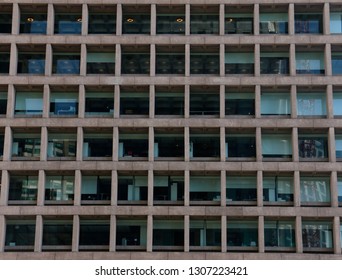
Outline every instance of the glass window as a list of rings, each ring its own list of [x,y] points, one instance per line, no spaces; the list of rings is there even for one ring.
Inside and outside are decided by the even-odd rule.
[[[119,174],[118,179],[118,198],[119,204],[147,204],[147,193],[148,179],[146,175],[123,175]]]
[[[231,52],[227,52],[226,50],[225,59],[225,73],[228,74],[254,74],[254,53],[250,53],[244,52],[245,53]]]
[[[276,13],[278,12],[272,13],[265,13],[261,12],[260,15],[260,34],[287,34],[288,32],[288,14],[286,13]]]
[[[179,53],[177,49],[173,50],[174,53],[158,52],[157,50],[156,61],[156,74],[184,74],[185,72],[185,58],[184,51]]]
[[[91,249],[87,246],[95,247],[93,246],[104,246],[104,249],[108,250],[109,242],[110,228],[109,223],[109,219],[99,220],[101,219],[94,220],[82,219],[81,217],[80,224],[80,231],[79,240],[80,250],[84,250]]]
[[[204,92],[193,90],[191,91],[190,96],[190,115],[202,116],[209,115],[219,115],[220,111],[220,104],[219,95],[218,91],[215,92],[215,89],[211,89],[209,88]]]
[[[115,53],[97,52],[92,52],[92,51],[87,53],[87,74],[115,74]]]
[[[342,177],[338,177],[337,183],[338,191],[338,202],[341,203],[342,201]]]
[[[190,246],[198,247],[196,249],[200,249],[202,250],[215,249],[211,246],[216,246],[219,251],[221,244],[221,225],[220,220],[198,219],[190,219]]]
[[[71,250],[72,238],[72,220],[59,220],[55,219],[45,218],[43,221],[43,241],[42,243],[44,251],[53,250]]]
[[[295,16],[295,33],[298,34],[322,34],[323,26],[323,19],[322,14],[314,13],[313,14],[307,13],[296,13]]]
[[[298,116],[325,116],[326,114],[326,94],[324,93],[312,92],[298,92],[297,95],[297,104]]]
[[[98,11],[97,7],[91,7],[91,5],[89,9],[88,28],[88,34],[116,34],[116,13],[115,6],[112,7],[114,8],[109,7],[105,7],[106,11],[104,12]],[[113,10],[109,13],[107,13],[107,8]]]
[[[84,135],[83,152],[83,156],[84,158],[91,157],[108,157],[108,158],[112,157],[113,148],[113,144],[112,133],[110,134],[106,132],[102,131],[100,132],[102,133],[87,133],[87,131]]]
[[[221,193],[220,176],[205,176],[191,175],[190,178],[190,198],[191,204],[196,204],[196,202],[203,202],[205,201],[210,202],[208,201],[216,202],[216,204],[220,204],[221,198]]]
[[[219,74],[219,55],[214,53],[199,53],[191,52],[190,59],[190,74]]]
[[[341,75],[342,73],[342,53],[340,52],[332,52],[332,71],[333,75]]]
[[[23,52],[19,51],[18,60],[18,64],[17,73],[32,74],[39,74],[44,75],[45,71],[45,53],[43,52],[39,52],[33,53]]]
[[[156,130],[155,132],[154,151],[154,156],[155,158],[164,157],[184,157],[184,133],[181,131],[175,131],[175,133],[170,133]]]
[[[81,12],[77,13],[62,13],[56,12],[55,17],[55,27],[54,25],[55,31],[54,29],[55,34],[65,34],[63,35],[70,34],[81,34],[82,20],[82,16]]]
[[[4,51],[0,49],[0,74],[8,74],[9,72],[9,67],[10,55],[9,51],[7,52]]]
[[[31,219],[24,220],[8,219],[6,221],[6,232],[5,247],[5,251],[10,251],[17,250],[24,251],[28,250],[33,251],[33,249],[35,238],[35,220]]]
[[[120,98],[120,114],[123,115],[149,115],[149,93],[144,90],[141,92],[135,92],[121,91]]]
[[[342,158],[342,136],[341,134],[337,134],[335,137],[335,144],[336,154],[336,158],[338,159]]]
[[[234,250],[234,247],[257,247],[258,245],[258,224],[257,220],[231,220],[227,219],[227,242],[228,250]],[[240,248],[236,248],[237,251]]]
[[[196,133],[196,131],[190,131],[190,158],[205,157],[214,157],[218,158],[220,155],[220,142],[219,133]]]
[[[78,54],[72,54],[54,53],[53,58],[53,68],[52,72],[55,74],[79,74],[80,68],[80,55]]]
[[[257,195],[257,190],[256,186],[257,182],[256,180],[256,176],[251,176],[247,175],[241,176],[233,176],[228,174],[226,180],[226,197],[227,205],[231,203],[232,201],[245,202],[251,202],[256,203]]]
[[[146,249],[147,239],[147,224],[146,219],[129,219],[117,218],[116,227],[116,248],[118,251],[123,250],[142,250]]]
[[[111,176],[100,175],[96,176],[84,175],[82,176],[81,193],[81,200],[84,201],[107,201],[111,199]]]
[[[296,70],[297,74],[323,74],[325,73],[324,58],[324,54],[320,52],[296,52]]]
[[[74,116],[78,114],[78,93],[74,92],[52,92],[50,98],[50,114],[54,116]]]
[[[190,26],[191,34],[218,34],[219,32],[219,15],[217,14],[197,14],[191,13],[190,20]]]
[[[331,12],[330,15],[330,33],[333,34],[341,34],[342,32],[342,13],[340,12]]]
[[[75,180],[74,176],[67,176],[61,175],[63,176],[55,175],[48,175],[47,177],[46,175],[45,194],[45,200],[48,201],[70,201],[74,199],[74,180]]]
[[[177,92],[172,92],[172,90],[169,90],[156,87],[155,100],[155,114],[158,115],[177,115],[181,116],[184,115],[184,94],[181,89],[177,90]]]
[[[20,175],[11,175],[10,177],[9,192],[9,201],[36,201],[37,199],[38,177],[37,175],[24,175],[26,176]]]
[[[185,16],[184,12],[181,14],[166,14],[158,13],[158,10],[157,13],[157,34],[185,34]]]
[[[27,158],[36,159],[38,160],[40,156],[40,147],[41,143],[40,134],[38,133],[14,133],[13,135],[12,152],[12,156],[15,157],[23,157]]]
[[[154,250],[174,250],[178,249],[172,246],[177,246],[180,250],[184,245],[184,220],[171,220],[153,219],[153,244]]]
[[[123,49],[122,57],[121,70],[122,74],[149,74],[150,72],[150,56],[149,51],[143,52],[134,52],[136,53],[130,52],[125,52]]]
[[[263,52],[261,53],[260,62],[260,68],[261,74],[288,74],[289,72],[289,54],[286,52],[272,52],[274,53],[269,52],[267,53]]]
[[[154,204],[161,204],[170,203],[170,204],[184,201],[184,176],[180,175],[162,175],[154,174],[154,187],[153,192],[154,200]]]
[[[55,157],[75,157],[76,155],[76,134],[65,134],[49,133],[48,142],[48,152],[47,150],[48,157],[54,158]]]
[[[228,34],[253,34],[253,14],[251,13],[235,13],[233,14],[225,14],[225,33]]]
[[[108,91],[98,91],[86,90],[85,101],[85,115],[88,116],[109,116],[113,115],[114,111],[114,89],[112,92]]]
[[[125,34],[150,34],[150,25],[151,21],[150,10],[150,6],[148,5],[138,5],[136,6],[123,6],[122,25],[122,33]]]
[[[4,133],[2,133],[4,132],[0,133],[0,157],[4,156],[3,155],[4,141]]]
[[[327,158],[328,156],[328,150],[327,137],[322,135],[299,135],[298,141],[299,147],[299,157],[305,159],[313,158],[314,159],[323,158]]]
[[[263,176],[263,199],[264,201],[275,202],[289,202],[293,201],[293,183],[294,185],[293,177],[287,176],[271,176],[265,175],[267,176]]]
[[[295,222],[293,221],[279,220],[265,220],[264,224],[265,244],[265,246],[267,251],[267,247],[295,247]]]
[[[4,12],[0,12],[0,33],[11,33],[12,29],[12,11],[2,11]],[[9,10],[11,10],[11,7],[8,7]]]
[[[292,142],[291,135],[289,134],[271,134],[263,133],[262,136],[262,154],[264,158],[291,158],[292,156]]]
[[[334,92],[333,95],[333,108],[334,116],[342,116],[342,92]]]
[[[15,105],[15,115],[42,115],[43,111],[43,93],[41,92],[35,92],[31,91],[29,92],[16,92]]]
[[[303,244],[304,250],[319,248],[332,248],[333,242],[332,223],[327,221],[318,221],[302,220],[302,232]]]
[[[7,92],[4,92],[0,91],[0,115],[6,115],[7,109]]]
[[[327,177],[306,177],[304,176],[300,178],[301,200],[301,202],[308,202],[306,203],[315,202],[330,202],[330,179]]]
[[[123,132],[121,133],[120,131],[119,142],[119,156],[120,158],[124,158],[125,160],[130,159],[136,157],[144,157],[144,158],[148,157],[148,136],[147,132],[145,133],[134,133],[126,132],[128,133]]]
[[[20,22],[20,33],[39,34],[46,34],[47,22],[47,10],[44,6],[43,9],[45,11],[43,11],[39,13],[32,11],[33,12],[24,11],[21,13]]]
[[[228,135],[226,135],[226,158],[247,157],[254,157],[256,156],[256,152],[255,135],[246,133],[247,134],[242,134],[228,133]]]
[[[290,94],[285,92],[262,92],[261,95],[261,113],[263,116],[272,115],[290,115],[291,113],[291,105]]]
[[[255,113],[255,100],[254,93],[250,92],[226,92],[225,99],[225,112],[226,116],[233,115],[244,115],[253,116]]]

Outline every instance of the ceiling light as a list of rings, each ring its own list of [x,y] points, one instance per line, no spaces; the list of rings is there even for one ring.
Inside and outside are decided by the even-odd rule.
[[[132,18],[127,18],[127,20],[126,21],[130,23],[134,22],[134,19]]]
[[[178,18],[175,20],[179,23],[183,22],[184,21],[183,18]]]
[[[80,17],[76,19],[78,23],[79,22],[82,22],[82,18]]]
[[[34,18],[30,17],[28,17],[27,20],[27,22],[33,22],[34,20]]]

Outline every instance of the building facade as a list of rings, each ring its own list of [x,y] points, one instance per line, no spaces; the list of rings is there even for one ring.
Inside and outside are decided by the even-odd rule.
[[[296,0],[292,1],[254,0],[174,0],[135,1],[131,0],[3,0],[0,5],[0,149],[1,156],[0,229],[0,259],[317,259],[341,259],[342,171],[342,5],[340,0]]]

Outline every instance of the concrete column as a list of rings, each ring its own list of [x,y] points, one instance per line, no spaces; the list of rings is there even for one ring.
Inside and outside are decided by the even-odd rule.
[[[220,76],[223,77],[225,76],[225,46],[224,44],[220,44],[219,53],[220,51],[219,56],[219,68]]]
[[[118,159],[119,155],[118,150],[119,152],[119,131],[118,127],[113,127],[113,146],[112,159],[115,163],[116,162],[120,159]]]
[[[42,206],[44,205],[45,195],[45,190],[46,180],[45,171],[43,170],[39,170],[38,177],[38,182],[37,199],[37,206]]]
[[[323,34],[326,35],[330,35],[330,6],[329,2],[325,2],[324,4],[323,11]]]
[[[117,8],[116,21],[116,35],[122,35],[122,4],[117,4]]]
[[[72,252],[78,252],[79,250],[79,243],[80,225],[80,219],[78,215],[73,215],[73,222],[72,239]]]
[[[220,85],[220,118],[223,119],[225,118],[225,85]]]
[[[43,118],[47,118],[49,117],[50,105],[50,89],[49,85],[44,85],[43,94]]]
[[[190,132],[189,127],[184,127],[184,160],[185,162],[189,162],[190,160]]]
[[[341,235],[340,230],[341,232],[340,222],[340,218],[341,217],[335,216],[333,220],[333,238],[334,254],[341,254],[341,238],[340,240]]]
[[[88,5],[86,4],[82,4],[82,30],[81,34],[83,35],[87,35],[88,33],[88,26],[89,16]]]
[[[45,64],[45,76],[50,76],[52,75],[53,61],[53,50],[51,44],[46,44]]]
[[[256,85],[255,88],[255,116],[256,118],[260,118],[261,116],[261,87],[260,85]]]
[[[185,44],[185,76],[188,77],[190,76],[190,44]]]
[[[153,127],[149,127],[148,136],[148,146],[149,144],[148,159],[151,162],[155,161],[154,160],[154,129]]]
[[[146,248],[147,252],[152,252],[153,246],[153,217],[152,215],[148,215],[147,218],[147,243]]]
[[[291,118],[297,118],[297,89],[295,85],[291,85],[290,100],[291,98]]]
[[[295,33],[295,20],[294,22],[295,17],[294,4],[292,3],[290,3],[288,9],[288,31],[289,35],[294,35]]]
[[[328,131],[328,147],[329,161],[332,162],[336,162],[336,153],[335,136],[335,132],[334,127],[330,127]]]
[[[157,15],[156,8],[156,4],[151,4],[151,35],[154,36],[156,35],[156,24],[157,26],[156,19]]]
[[[120,44],[116,44],[115,49],[115,76],[121,76],[121,46]]]
[[[327,76],[331,76],[332,74],[332,67],[331,44],[329,43],[328,42],[325,46],[324,58],[325,64],[325,75]]]
[[[255,76],[259,77],[260,75],[260,44],[255,44],[254,49],[254,68]]]
[[[87,51],[86,44],[81,44],[80,62],[80,76],[86,76],[87,62]]]
[[[190,217],[189,215],[185,215],[184,218],[184,252],[189,252],[190,250]]]
[[[184,92],[184,118],[189,118],[190,116],[190,87],[189,85],[185,85]]]
[[[9,84],[8,87],[7,101],[6,116],[7,119],[12,118],[14,117],[15,103],[15,89],[13,84]]]
[[[85,116],[85,86],[83,85],[79,85],[79,95],[78,99],[79,105],[78,118],[84,118]]]
[[[119,118],[120,116],[120,87],[119,85],[115,85],[114,88],[114,118]]]
[[[221,216],[221,252],[226,253],[227,251],[227,217],[225,216]]]
[[[78,161],[82,161],[83,159],[83,137],[84,139],[83,132],[83,128],[81,127],[77,127],[77,145],[76,160]]]
[[[76,206],[80,206],[81,204],[81,194],[82,178],[82,174],[80,170],[75,170],[75,176],[74,193],[74,205]]]
[[[54,10],[54,6],[51,2],[51,4],[48,4],[47,15],[47,35],[53,35],[54,33],[54,27],[55,15]]]
[[[148,170],[148,206],[153,206],[153,202],[154,188],[154,177],[153,170]]]
[[[149,90],[149,118],[152,119],[154,118],[155,114],[155,87],[154,85],[150,85]]]
[[[48,130],[45,126],[41,128],[41,136],[40,157],[40,161],[47,161],[47,156],[48,138]]]
[[[220,4],[219,7],[219,35],[223,36],[224,34],[225,36],[225,6],[224,4]]]
[[[7,126],[5,128],[4,143],[3,160],[4,161],[9,161],[11,160],[12,150],[12,132],[11,127]]]
[[[300,172],[298,171],[294,171],[294,185],[293,189],[294,195],[294,206],[296,207],[300,207],[300,176]]]
[[[226,172],[225,170],[222,170],[220,171],[221,175],[221,182],[220,180],[221,188],[221,205],[222,207],[226,207]]]
[[[300,216],[296,216],[296,219],[295,224],[296,222],[295,228],[295,232],[296,248],[296,252],[299,253],[303,253],[303,249],[302,234],[302,223],[301,218]]]
[[[333,105],[333,87],[330,83],[330,85],[327,85],[326,91],[327,107],[327,117],[328,119],[332,119],[334,118]]]
[[[184,173],[184,206],[189,206],[190,204],[190,172],[189,170],[185,170]]]
[[[156,68],[156,46],[155,44],[151,44],[150,47],[150,76],[154,77],[155,76]]]
[[[256,127],[256,160],[261,162],[262,160],[262,138],[261,129],[260,127]]]
[[[8,201],[9,187],[9,174],[8,170],[2,170],[1,183],[1,187],[0,192],[1,190],[0,197],[0,204],[1,206],[5,206],[8,205]]]
[[[110,230],[109,247],[109,251],[112,252],[116,251],[116,217],[115,215],[111,215],[110,218]]]
[[[254,29],[254,35],[259,35],[259,21],[260,23],[259,14],[259,4],[254,4],[254,22],[253,20],[254,27],[253,25]]]
[[[263,205],[263,172],[260,170],[258,170],[257,173],[257,205],[258,207],[262,207]]]
[[[37,215],[36,218],[35,236],[34,248],[34,252],[41,252],[42,250],[43,232],[43,220],[42,215]]]
[[[117,205],[118,195],[118,175],[117,170],[112,170],[111,173],[111,206],[115,206]]]
[[[297,127],[293,127],[292,130],[292,161],[295,162],[299,162],[299,153],[298,136],[298,129]]]
[[[186,4],[185,7],[185,34],[186,36],[190,35],[190,4]]]
[[[225,136],[225,127],[220,127],[220,160],[221,162],[225,162],[226,160],[226,155],[225,157],[226,153],[225,147],[226,145],[225,141],[226,143]]]
[[[295,44],[290,44],[289,62],[290,72],[289,70],[290,76],[295,76],[296,74],[296,51]]]
[[[20,9],[18,4],[17,3],[13,3],[12,20],[12,32],[11,30],[12,35],[18,35],[20,30]]]
[[[4,215],[0,215],[0,252],[4,252],[5,243],[6,229],[6,220]]]
[[[338,190],[337,173],[336,171],[332,171],[330,177],[330,183],[331,201],[331,206],[334,207],[338,207]]]
[[[259,216],[258,219],[258,252],[260,253],[264,253],[265,251],[264,229],[264,216]]]
[[[12,76],[13,76],[17,74],[18,55],[18,51],[17,47],[15,43],[11,43],[10,54],[10,58],[9,75]]]

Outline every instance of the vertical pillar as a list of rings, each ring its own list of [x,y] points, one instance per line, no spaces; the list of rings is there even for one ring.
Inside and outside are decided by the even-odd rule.
[[[54,27],[55,15],[54,10],[54,6],[51,2],[51,4],[48,4],[47,15],[47,35],[53,35],[54,33]]]
[[[11,43],[10,52],[10,60],[9,75],[12,76],[16,75],[17,73],[18,55],[18,51],[17,47],[15,43]]]
[[[220,180],[221,186],[221,206],[224,207],[226,206],[226,172],[225,170],[221,170],[221,182]]]
[[[82,174],[80,170],[75,170],[75,176],[74,193],[74,205],[76,206],[80,206],[81,204],[81,194],[82,178]]]
[[[190,217],[189,215],[185,215],[184,218],[184,252],[189,252],[190,250]]]
[[[333,220],[333,238],[334,254],[341,254],[341,238],[340,240],[341,235],[340,218],[341,217],[335,216]]]
[[[4,252],[5,243],[6,229],[6,220],[4,215],[0,215],[0,252]]]
[[[295,76],[296,74],[296,51],[295,44],[290,44],[290,49],[289,58],[290,76]]]
[[[225,133],[226,135],[225,131],[225,127],[220,127],[220,160],[221,162],[225,162],[226,158],[226,154],[227,152],[225,146],[226,146]]]
[[[223,119],[225,118],[225,85],[220,85],[220,118]]]
[[[82,31],[82,35],[87,35],[88,33],[88,28],[89,16],[88,5],[86,4],[82,4]]]
[[[329,2],[325,2],[324,4],[323,11],[323,34],[326,35],[330,35],[330,6]]]
[[[9,84],[8,87],[7,105],[6,114],[6,119],[13,118],[14,114],[15,106],[15,89],[13,84]]]
[[[254,68],[255,76],[260,76],[260,44],[255,44],[254,49]]]
[[[296,207],[300,207],[300,172],[298,171],[294,171],[294,191],[293,189],[294,195],[294,206]]]
[[[297,127],[293,127],[292,130],[292,161],[297,162],[299,162],[299,153],[298,136],[298,129]]]
[[[295,231],[296,248],[296,252],[299,253],[303,253],[303,249],[302,234],[302,221],[300,216],[296,216],[296,219],[295,224],[296,222]]]
[[[37,199],[37,206],[43,206],[44,204],[45,192],[45,188],[46,180],[45,171],[43,170],[39,170],[38,177],[38,182]]]
[[[254,31],[254,35],[259,35],[259,21],[260,23],[259,14],[259,4],[254,4],[254,18],[253,25]]]
[[[186,36],[190,35],[190,4],[186,4],[185,7],[185,34]]]
[[[120,116],[120,87],[119,85],[115,85],[114,88],[114,118],[119,118]]]
[[[255,116],[256,118],[260,118],[261,116],[261,87],[260,85],[256,85],[255,88]]]
[[[110,230],[109,247],[109,251],[112,252],[116,251],[116,217],[115,215],[111,215],[110,218]]]
[[[262,138],[261,129],[260,127],[256,127],[256,160],[259,162],[263,161],[262,160]]]
[[[288,9],[288,31],[289,35],[294,35],[295,33],[295,15],[294,4],[292,3],[290,3]]]
[[[336,162],[336,149],[335,136],[335,132],[334,127],[330,127],[328,131],[328,149],[329,161],[332,162]]]
[[[7,126],[5,128],[4,143],[3,160],[4,161],[9,161],[11,160],[12,150],[12,132],[11,127]]]
[[[80,62],[80,75],[82,76],[86,76],[87,62],[87,51],[86,44],[81,44]]]
[[[17,3],[13,3],[12,20],[12,28],[11,32],[13,35],[17,35],[19,34],[20,26],[20,9],[18,4]]]
[[[184,92],[184,118],[189,118],[190,116],[190,87],[189,85],[185,85]]]
[[[331,207],[338,207],[338,186],[337,173],[336,171],[332,171],[330,177],[330,183],[331,201]]]
[[[220,51],[219,56],[219,68],[220,76],[223,77],[225,76],[225,46],[224,44],[220,44],[219,53]]]
[[[225,253],[226,251],[227,253],[227,217],[225,216],[221,216],[221,252]]]
[[[151,44],[150,47],[150,76],[154,77],[155,76],[156,68],[156,46],[155,44]]]
[[[51,44],[46,44],[45,64],[45,76],[50,76],[52,75],[53,61],[53,50]]]
[[[157,26],[156,19],[157,14],[156,9],[156,4],[151,4],[151,34],[152,36],[156,35],[156,24]]]
[[[9,174],[8,170],[2,170],[1,183],[1,187],[0,192],[1,190],[0,197],[0,204],[1,206],[5,206],[8,205],[8,201],[9,187]]]
[[[122,4],[117,4],[117,8],[116,21],[116,35],[122,35]]]
[[[77,127],[77,145],[76,160],[78,161],[82,161],[83,157],[83,128],[81,127]]]
[[[78,96],[79,101],[79,105],[78,118],[84,118],[85,116],[85,86],[83,85],[79,85],[79,98]]]
[[[48,131],[47,127],[43,126],[41,129],[41,136],[40,157],[40,161],[45,161],[47,160],[48,142]]]
[[[190,44],[185,44],[185,76],[188,77],[190,76]]]
[[[152,215],[148,215],[147,218],[147,249],[146,247],[147,252],[152,252],[153,246],[153,217]]]
[[[78,252],[79,250],[79,243],[80,225],[80,219],[78,215],[73,215],[73,222],[72,239],[72,252]]]
[[[297,118],[297,89],[295,85],[291,85],[290,97],[291,101],[291,118]]]
[[[327,117],[328,119],[332,119],[334,118],[333,105],[333,87],[330,83],[330,85],[327,85],[326,91],[327,109]]]
[[[112,160],[116,162],[119,160],[119,131],[118,127],[113,127],[113,145]]]
[[[264,243],[265,245],[264,238],[264,216],[259,216],[258,219],[258,251],[259,253],[263,253],[265,252],[265,248]]]
[[[37,215],[36,218],[35,236],[34,248],[34,252],[41,252],[42,250],[43,232],[43,219],[42,215]]]
[[[263,205],[263,172],[260,170],[258,170],[257,173],[257,205],[258,207],[262,207]]]
[[[47,118],[49,117],[50,105],[50,89],[49,85],[44,85],[43,92],[43,118]]]
[[[153,199],[154,183],[154,175],[153,170],[148,170],[148,206],[153,206]]]
[[[190,160],[190,148],[191,150],[190,143],[190,134],[189,127],[184,127],[184,160],[185,162],[189,162]]]
[[[117,44],[116,43],[115,50],[115,75],[117,76],[121,76],[121,53],[122,55],[121,45]]]
[[[152,119],[155,117],[155,87],[154,85],[150,85],[149,90],[149,118]]]
[[[149,127],[148,136],[148,143],[149,147],[148,152],[148,159],[150,162],[154,161],[154,129],[153,127]]]
[[[118,175],[117,170],[112,170],[111,175],[111,206],[115,206],[117,205],[118,195]]]
[[[225,6],[224,4],[220,4],[219,7],[219,35],[223,36],[224,34],[225,36]]]
[[[328,42],[325,46],[324,56],[325,66],[325,75],[327,76],[331,76],[332,74],[332,61],[331,44],[329,43]]]
[[[189,206],[190,204],[190,172],[189,170],[185,170],[184,173],[184,206]]]

